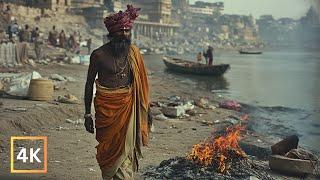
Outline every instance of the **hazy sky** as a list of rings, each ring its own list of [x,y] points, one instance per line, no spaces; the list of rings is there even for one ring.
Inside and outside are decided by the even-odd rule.
[[[271,14],[276,18],[285,17],[289,17],[297,19],[304,15],[309,8],[311,3],[310,4],[310,0],[203,0],[201,1],[212,2],[224,2],[225,8],[224,12],[226,13],[224,14],[243,14],[247,15],[251,13],[254,16],[258,18],[260,15],[267,14]],[[194,4],[193,3],[198,0],[189,0],[190,4]]]

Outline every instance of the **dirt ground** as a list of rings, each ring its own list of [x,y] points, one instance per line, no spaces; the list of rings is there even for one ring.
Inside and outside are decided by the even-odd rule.
[[[47,102],[2,98],[0,100],[2,103],[0,110],[1,154],[0,177],[6,178],[37,179],[98,179],[101,177],[100,170],[96,161],[95,157],[97,141],[95,140],[95,136],[86,132],[82,124],[76,124],[68,123],[65,119],[76,120],[81,119],[84,113],[83,97],[87,66],[60,64],[55,63],[47,66],[41,65],[34,67],[21,70],[24,71],[36,70],[43,76],[49,76],[56,73],[61,75],[75,78],[76,82],[67,82],[59,86],[60,90],[54,91],[54,97],[70,93],[76,96],[82,102],[79,104],[66,104],[54,102]],[[178,119],[162,121],[154,120],[155,132],[152,133],[149,147],[143,148],[144,157],[140,162],[140,174],[149,166],[159,165],[162,160],[177,156],[185,156],[191,149],[192,145],[196,144],[209,135],[213,128],[212,126],[204,125],[201,121],[205,119],[209,121],[220,120],[235,112],[222,109],[209,110],[196,107],[196,112],[202,114]],[[48,173],[35,175],[17,174],[14,175],[10,174],[10,136],[22,136],[48,136]],[[150,76],[151,89],[153,102],[161,101],[165,101],[169,96],[176,95],[189,99],[196,99],[205,95],[200,92],[193,92],[190,88],[177,85],[177,84],[169,79],[163,79],[160,77]],[[27,111],[14,111],[17,107],[23,108]],[[214,104],[214,97],[210,95],[209,100]]]

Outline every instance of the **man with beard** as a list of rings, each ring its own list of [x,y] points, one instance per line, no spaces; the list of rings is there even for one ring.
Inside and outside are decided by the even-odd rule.
[[[109,34],[110,41],[92,52],[90,59],[90,64],[88,70],[87,80],[85,88],[85,127],[88,132],[94,133],[94,127],[91,112],[92,95],[94,82],[96,83],[96,94],[94,99],[95,117],[96,139],[99,143],[96,147],[97,151],[96,158],[102,172],[103,179],[133,179],[133,173],[138,170],[138,158],[141,157],[141,145],[147,145],[150,125],[150,119],[148,115],[149,109],[149,90],[147,74],[142,57],[137,47],[131,43],[131,29],[133,25],[133,21],[138,17],[138,9],[128,4],[126,12],[120,11],[105,18],[104,22]],[[94,78],[98,75],[98,79]]]

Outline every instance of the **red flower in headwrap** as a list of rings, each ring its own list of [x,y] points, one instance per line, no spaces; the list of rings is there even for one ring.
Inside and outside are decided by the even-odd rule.
[[[118,13],[112,14],[108,16],[104,19],[104,22],[105,26],[109,32],[110,33],[116,32],[122,29],[130,29],[133,27],[133,23],[134,21],[138,16],[138,10],[139,12],[140,8],[135,8],[131,5],[127,5],[127,9],[125,12],[119,11]]]

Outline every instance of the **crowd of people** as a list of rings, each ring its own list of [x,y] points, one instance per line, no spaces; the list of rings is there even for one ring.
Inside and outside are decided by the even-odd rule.
[[[15,43],[26,44],[26,46],[33,46],[35,51],[36,57],[38,60],[43,58],[43,45],[51,45],[55,47],[59,47],[67,50],[73,53],[80,54],[80,44],[83,40],[79,32],[73,32],[67,37],[65,30],[62,29],[58,31],[56,27],[57,26],[53,26],[51,30],[48,32],[41,31],[39,27],[36,26],[32,27],[28,24],[23,25],[19,24],[17,20],[12,15],[12,11],[9,5],[4,6],[3,0],[0,0],[0,14],[5,22],[0,30],[0,44],[9,42],[15,44]],[[85,43],[88,50],[87,54],[91,54],[91,44],[92,40],[89,38],[85,39]],[[44,34],[49,34],[46,38]]]

